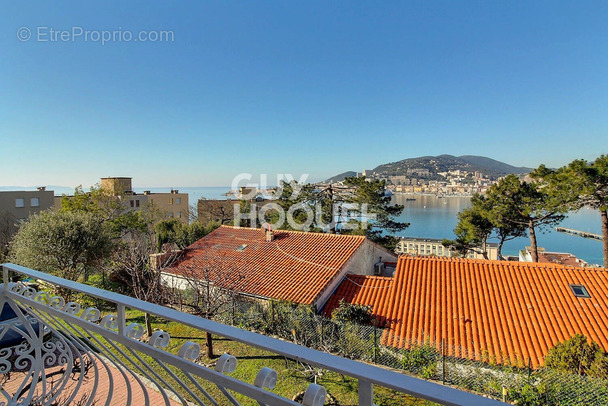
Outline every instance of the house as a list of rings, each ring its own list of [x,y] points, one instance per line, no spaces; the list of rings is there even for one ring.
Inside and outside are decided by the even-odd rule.
[[[538,247],[538,262],[543,263],[551,263],[579,267],[588,267],[589,265],[587,262],[570,253],[548,252],[543,247]],[[527,247],[519,252],[519,261],[524,262],[532,262],[532,251],[531,247]]]
[[[372,310],[386,326],[381,341],[383,345],[398,348],[406,348],[413,344],[431,343],[448,356],[503,363],[508,362],[535,367],[542,365],[549,349],[579,333],[598,343],[604,350],[608,349],[608,270],[601,268],[578,268],[550,263],[526,263],[507,261],[400,256],[394,278],[347,276],[322,311],[328,316],[342,298],[351,303],[372,306]]]
[[[315,306],[320,309],[347,274],[370,275],[377,273],[390,274],[390,267],[385,266],[384,262],[396,262],[396,256],[388,250],[372,242],[363,236],[330,234],[280,230],[268,230],[227,226],[221,226],[184,250],[181,261],[165,270],[165,281],[174,287],[184,288],[187,279],[205,279],[216,286],[232,289],[243,295],[264,299],[275,299]]]

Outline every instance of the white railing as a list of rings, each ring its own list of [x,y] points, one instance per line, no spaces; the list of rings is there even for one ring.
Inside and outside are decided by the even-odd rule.
[[[0,343],[11,334],[20,333],[24,339],[22,343],[9,348],[0,348],[0,372],[4,377],[0,383],[0,406],[21,404],[44,405],[67,404],[98,405],[129,404],[214,404],[241,404],[237,398],[246,398],[263,405],[293,405],[298,403],[271,392],[279,378],[276,371],[263,367],[251,385],[229,375],[237,366],[237,359],[225,353],[219,358],[214,369],[194,362],[200,353],[200,343],[187,340],[175,354],[168,350],[171,338],[167,332],[157,331],[146,341],[142,340],[144,328],[136,323],[126,324],[126,309],[138,310],[282,356],[299,362],[358,379],[359,405],[373,405],[374,385],[446,405],[496,405],[500,402],[363,363],[343,358],[233,327],[126,296],[92,287],[13,264],[3,264],[3,284],[0,290],[0,306],[7,302],[18,317],[11,322],[0,323]],[[78,304],[19,283],[9,283],[9,271],[54,285],[66,291],[82,293],[114,304],[117,313],[103,316],[94,306],[84,309]],[[309,405],[323,405],[327,393],[322,386],[310,384],[301,403]]]

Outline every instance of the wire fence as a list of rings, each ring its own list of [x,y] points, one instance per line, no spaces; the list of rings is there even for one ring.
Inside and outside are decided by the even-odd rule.
[[[339,322],[315,313],[310,307],[278,302],[235,300],[214,318],[220,322],[288,340],[301,345],[346,357],[400,370],[408,374],[521,405],[608,405],[608,376],[596,378],[563,372],[548,368],[531,369],[529,362],[499,363],[461,348],[450,348],[443,342],[410,342],[402,350],[382,345],[383,328],[349,322]],[[445,354],[462,354],[461,358]]]

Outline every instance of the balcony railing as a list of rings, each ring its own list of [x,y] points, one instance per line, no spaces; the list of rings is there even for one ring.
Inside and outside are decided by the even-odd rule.
[[[258,403],[262,405],[294,405],[299,403],[272,392],[279,378],[276,371],[265,367],[260,370],[252,384],[228,375],[237,369],[237,359],[229,354],[221,355],[213,369],[195,362],[200,352],[200,344],[195,340],[184,342],[179,349],[171,350],[171,337],[165,331],[157,331],[144,341],[144,327],[136,323],[127,323],[126,310],[137,310],[205,332],[267,351],[286,358],[351,377],[358,381],[358,399],[360,405],[373,405],[374,386],[385,387],[404,394],[446,405],[494,405],[500,402],[385,369],[343,358],[226,325],[133,298],[64,279],[13,264],[3,264],[3,284],[0,290],[0,306],[9,306],[16,317],[0,323],[0,371],[3,375],[0,388],[0,405],[117,404],[169,405]],[[103,315],[96,307],[82,308],[80,304],[18,282],[9,282],[9,271],[52,285],[64,292],[79,293],[110,303],[115,312]],[[323,405],[326,398],[326,390],[318,384],[309,384],[301,403],[308,405]],[[14,343],[16,334],[22,337]]]

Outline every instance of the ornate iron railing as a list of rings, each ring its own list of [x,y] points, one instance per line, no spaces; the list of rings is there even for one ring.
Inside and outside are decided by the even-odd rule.
[[[298,403],[272,392],[278,378],[276,371],[266,367],[260,370],[253,383],[244,382],[229,375],[237,366],[237,358],[227,354],[221,355],[213,369],[196,362],[201,346],[195,341],[187,341],[174,353],[168,350],[171,338],[167,332],[157,331],[144,341],[144,328],[135,322],[127,324],[126,309],[138,310],[276,354],[309,365],[333,371],[358,380],[359,404],[373,405],[373,385],[385,387],[399,392],[446,405],[492,405],[500,402],[370,365],[343,358],[226,325],[126,296],[71,281],[13,264],[3,264],[3,283],[0,289],[0,307],[14,317],[0,323],[0,405],[50,405],[65,404],[98,405],[131,404],[154,405],[225,404],[258,403],[262,405],[293,405]],[[53,285],[67,292],[80,293],[112,303],[115,307],[115,313],[103,315],[96,307],[83,308],[75,301],[66,302],[62,296],[55,296],[22,283],[9,282],[9,271]],[[301,402],[307,405],[323,405],[327,393],[322,386],[310,383]]]

